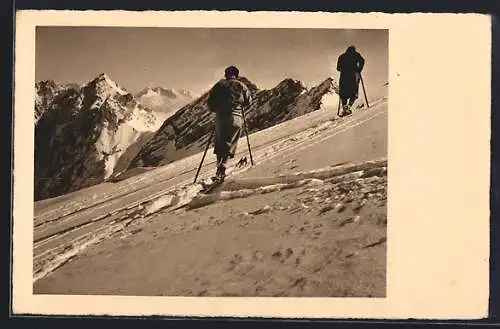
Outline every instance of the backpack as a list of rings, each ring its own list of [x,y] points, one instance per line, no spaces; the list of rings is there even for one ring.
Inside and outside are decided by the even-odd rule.
[[[221,80],[212,89],[207,100],[207,104],[210,111],[222,115],[230,115],[232,111],[234,103],[234,93],[231,89],[230,82],[231,81]]]

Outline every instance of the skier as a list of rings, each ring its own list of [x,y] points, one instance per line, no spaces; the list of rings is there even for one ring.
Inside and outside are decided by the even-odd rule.
[[[338,57],[337,65],[337,69],[340,73],[339,95],[342,103],[343,115],[348,115],[352,113],[351,108],[358,96],[359,83],[361,75],[365,62],[364,58],[357,52],[355,46],[349,46],[345,52]]]
[[[216,113],[215,124],[215,141],[214,152],[217,157],[217,168],[215,177],[211,178],[216,182],[220,182],[224,180],[227,161],[235,156],[237,144],[241,134],[243,122],[242,112],[251,102],[251,93],[245,84],[238,80],[239,74],[238,68],[234,66],[229,66],[225,71],[225,77],[215,84],[209,92],[207,102],[210,111]]]

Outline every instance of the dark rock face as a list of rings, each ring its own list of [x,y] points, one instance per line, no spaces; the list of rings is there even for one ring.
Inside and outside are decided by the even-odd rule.
[[[294,101],[289,107],[288,114],[284,119],[287,120],[303,115],[310,112],[318,110],[322,107],[325,96],[336,94],[338,94],[338,87],[335,82],[332,78],[327,78],[323,82],[297,97]]]
[[[58,84],[51,80],[46,80],[35,83],[35,87],[36,94],[35,99],[35,123],[37,123],[40,118],[49,108],[52,103],[59,93],[65,90],[64,86]]]
[[[296,99],[306,90],[300,81],[289,79],[285,79],[274,88],[269,90],[263,90],[257,93],[256,93],[254,102],[248,109],[246,113],[246,117],[249,133],[268,128],[286,120],[287,117],[290,117],[289,113]]]
[[[104,115],[102,111],[91,112],[87,111],[66,116],[54,108],[48,115],[42,116],[35,133],[35,161],[36,165],[35,172],[35,200],[39,200],[73,191],[99,182],[104,175],[104,159],[99,158],[95,143],[99,137],[102,120]],[[64,123],[63,117],[70,119]]]
[[[163,165],[200,151],[205,144],[213,127],[213,116],[209,110],[206,103],[208,95],[204,94],[200,98],[185,106],[164,122],[162,126],[156,133],[142,148],[130,164],[129,169],[137,167],[147,167]],[[325,94],[335,92],[334,81],[330,78],[308,91],[299,80],[287,79],[283,80],[274,88],[267,90],[259,90],[255,84],[242,76],[240,80],[246,84],[252,93],[253,99],[252,105],[245,111],[249,133],[264,129],[312,111],[318,110],[321,106],[321,100]]]
[[[61,101],[61,95],[65,94],[69,91],[76,92],[80,92],[81,88],[82,87],[75,83],[65,84],[65,85],[57,83],[52,80],[44,80],[36,83],[35,88],[36,95],[35,96],[35,124],[47,110],[50,110],[51,106],[54,101]]]
[[[59,90],[39,119],[35,129],[35,200],[43,199],[60,195],[102,182],[106,177],[110,175],[117,160],[126,148],[137,139],[140,134],[154,129],[155,118],[148,109],[144,108],[135,100],[133,96],[118,86],[106,75],[102,74],[79,90],[71,88]]]

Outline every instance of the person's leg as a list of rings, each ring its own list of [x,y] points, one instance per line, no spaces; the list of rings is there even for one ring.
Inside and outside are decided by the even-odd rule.
[[[361,75],[360,73],[356,72],[355,73],[355,78],[354,91],[353,95],[354,99],[353,98],[352,104],[359,96],[359,86]]]
[[[350,109],[354,104],[354,103],[357,98],[354,94],[353,97],[352,95],[349,99],[348,106]]]
[[[348,115],[353,112],[349,109],[353,104],[355,100],[355,77],[354,73],[350,72],[344,72],[341,77],[342,79],[340,87],[340,92],[343,112],[342,115]]]
[[[346,114],[346,113],[348,110],[348,104],[347,106],[348,101],[348,97],[344,96],[342,96],[341,99],[342,111],[341,116]]]
[[[341,73],[339,84],[339,96],[341,101],[341,105],[344,110],[345,108],[346,104],[347,106],[348,96],[348,91],[349,87],[347,79],[345,75],[346,74]]]
[[[215,176],[218,176],[219,175],[224,162],[223,159],[222,155],[219,155],[218,153],[217,158],[216,168],[216,172]]]
[[[214,152],[216,155],[217,160],[215,177],[221,176],[221,173],[225,171],[225,164],[227,160],[227,142],[226,144],[227,136],[226,138],[227,132],[227,122],[226,124],[227,119],[219,117],[216,117],[216,130],[214,148]]]
[[[242,132],[242,128],[243,122],[241,116],[233,116],[224,121],[223,129],[224,131],[224,143],[223,152],[221,149],[220,161],[218,161],[218,166],[217,177],[224,179],[225,175],[225,171],[227,166],[227,161],[235,156],[238,142]]]
[[[341,104],[343,108],[346,104],[347,105],[348,98],[344,96],[339,97],[341,98]]]
[[[354,104],[358,97],[358,95],[359,73],[353,72],[353,73],[349,75],[349,83],[347,84],[349,87],[345,89],[348,89],[348,92],[346,93],[348,97],[348,107],[350,112],[350,109]]]
[[[356,82],[354,92],[354,98],[355,96],[357,100],[359,96],[359,82],[361,79],[361,73],[357,72],[356,72],[355,76],[356,78]]]
[[[351,105],[349,104],[345,106],[344,111],[344,115],[348,115],[352,114],[352,111],[350,107]]]
[[[223,179],[225,176],[225,171],[227,166],[227,162],[231,156],[231,152],[233,145],[233,138],[234,132],[233,123],[233,119],[230,115],[229,117],[225,117],[219,118],[219,132],[218,136],[219,140],[217,144],[218,145],[217,154],[217,166],[216,177],[219,179]]]
[[[242,134],[243,122],[243,120],[241,116],[233,115],[232,120],[230,131],[230,143],[228,151],[228,155],[231,159],[235,156],[238,142]]]

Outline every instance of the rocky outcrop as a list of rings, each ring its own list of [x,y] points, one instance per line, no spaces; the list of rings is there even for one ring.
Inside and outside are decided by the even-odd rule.
[[[158,129],[157,119],[150,110],[144,107],[128,92],[119,86],[105,74],[101,74],[80,89],[68,88],[55,92],[52,101],[41,102],[42,105],[50,102],[50,106],[44,110],[36,125],[35,134],[35,201],[60,195],[99,183],[111,175],[122,153],[143,134]]]
[[[39,119],[45,112],[51,108],[52,104],[56,99],[60,95],[65,93],[71,90],[79,92],[81,89],[83,87],[75,83],[63,84],[59,84],[52,80],[44,80],[36,83],[35,86],[35,124],[37,124]]]
[[[323,82],[297,97],[293,103],[289,107],[285,120],[291,119],[313,111],[328,107],[337,107],[338,97],[338,86],[332,78],[326,78]]]
[[[35,83],[35,123],[37,123],[41,116],[47,111],[58,94],[62,92],[65,88],[61,85],[51,80],[46,80]]]
[[[284,121],[286,117],[288,117],[289,111],[293,108],[293,104],[300,95],[306,92],[306,88],[300,81],[291,79],[285,79],[279,83],[276,87],[269,90],[264,90],[260,91],[254,96],[254,100],[246,112],[246,117],[249,133],[267,128]]]

